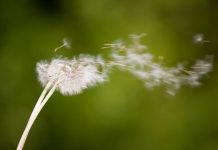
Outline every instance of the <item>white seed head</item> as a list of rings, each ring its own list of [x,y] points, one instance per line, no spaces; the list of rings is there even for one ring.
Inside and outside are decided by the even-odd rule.
[[[42,85],[46,85],[49,81],[59,81],[58,88],[58,89],[62,94],[67,95],[72,95],[80,93],[85,89],[88,87],[96,85],[97,83],[101,83],[105,81],[106,76],[103,68],[101,71],[103,72],[100,72],[99,67],[105,67],[101,64],[104,64],[103,58],[100,65],[99,61],[99,57],[98,59],[89,55],[80,55],[78,58],[70,59],[57,58],[52,60],[50,63],[45,62],[41,62],[37,63],[37,70],[39,78],[39,82],[40,81]]]

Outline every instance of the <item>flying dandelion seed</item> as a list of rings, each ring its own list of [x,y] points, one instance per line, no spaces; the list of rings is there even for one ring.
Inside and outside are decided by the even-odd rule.
[[[64,38],[62,42],[62,45],[54,49],[55,52],[64,47],[69,49],[70,47],[71,49],[71,41],[69,39],[65,38]]]
[[[210,42],[206,40],[205,41],[205,37],[203,33],[199,33],[193,36],[193,43],[197,44],[202,45],[205,43]]]

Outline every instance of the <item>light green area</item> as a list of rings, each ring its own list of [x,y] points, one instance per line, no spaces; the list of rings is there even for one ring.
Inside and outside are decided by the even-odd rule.
[[[164,88],[157,88],[153,90],[144,89],[142,82],[125,72],[115,71],[111,74],[109,83],[85,90],[82,94],[74,96],[64,96],[56,92],[40,114],[33,127],[25,145],[26,150],[158,150],[218,150],[218,75],[217,71],[218,31],[218,2],[214,0],[176,0],[172,1],[167,0],[67,0],[0,0],[0,7],[0,115],[0,150],[14,150],[17,144],[34,105],[42,90],[35,72],[36,61],[50,59],[56,55],[71,57],[80,53],[99,54],[107,54],[107,50],[100,49],[104,43],[109,43],[120,38],[128,39],[128,35],[132,33],[149,33],[143,41],[156,56],[164,56],[166,65],[176,65],[176,62],[187,61],[193,62],[196,58],[202,58],[207,54],[215,55],[214,70],[202,80],[202,86],[195,88],[183,87],[174,98],[165,93]],[[54,54],[53,49],[61,44],[61,39],[68,36],[72,41],[72,49],[63,49]],[[193,44],[192,37],[197,33],[204,33],[206,39],[211,41],[202,45]]]

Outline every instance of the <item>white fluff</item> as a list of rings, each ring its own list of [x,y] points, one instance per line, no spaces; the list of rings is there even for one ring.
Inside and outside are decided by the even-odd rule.
[[[174,67],[170,67],[164,66],[162,62],[158,61],[155,61],[153,54],[149,53],[146,46],[140,44],[141,35],[137,36],[131,36],[132,43],[128,45],[123,42],[122,43],[107,44],[106,46],[112,49],[111,58],[114,63],[111,63],[120,69],[126,69],[138,78],[144,82],[144,84],[147,88],[151,88],[162,85],[165,85],[167,93],[171,95],[175,95],[176,91],[183,85],[196,86],[200,85],[200,79],[205,75],[212,70],[213,65],[212,64],[212,60],[213,60],[212,56],[207,56],[201,60],[197,60],[195,64],[189,69],[185,69],[184,65],[180,64]]]
[[[212,56],[206,56],[205,59],[197,60],[195,64],[189,69],[185,69],[184,65],[180,64],[174,67],[168,67],[163,65],[162,61],[155,61],[155,57],[148,50],[146,46],[141,44],[140,41],[141,37],[145,35],[143,34],[139,35],[131,35],[130,37],[132,42],[128,45],[121,40],[111,44],[105,44],[103,48],[110,48],[111,50],[110,56],[106,62],[101,56],[81,55],[77,58],[70,59],[60,58],[53,59],[50,63],[44,61],[37,63],[37,71],[39,76],[39,80],[44,87],[49,81],[59,81],[57,88],[62,94],[67,95],[71,95],[80,93],[88,87],[104,82],[107,78],[109,71],[114,67],[118,68],[122,70],[127,70],[132,73],[136,77],[144,82],[145,87],[150,88],[157,87],[155,86],[165,85],[166,89],[166,92],[174,96],[176,92],[182,85],[196,86],[200,85],[200,79],[205,75],[212,70]],[[64,41],[65,45],[68,42]]]
[[[97,83],[101,83],[105,81],[106,76],[104,72],[100,72],[99,67],[104,67],[104,61],[98,57],[93,57],[89,55],[80,55],[77,59],[75,58],[70,60],[70,59],[57,58],[52,60],[50,63],[46,62],[41,62],[37,63],[37,70],[39,78],[39,80],[44,87],[50,80],[54,81],[54,82],[59,80],[60,83],[59,83],[57,88],[62,94],[67,95],[72,95],[80,93],[85,89],[88,87],[96,85]]]

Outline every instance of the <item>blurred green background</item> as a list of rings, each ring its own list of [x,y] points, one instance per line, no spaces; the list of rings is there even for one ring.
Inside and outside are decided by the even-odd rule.
[[[132,33],[149,33],[142,41],[149,47],[151,52],[158,56],[164,56],[166,64],[170,66],[182,61],[192,61],[198,58],[202,58],[207,54],[215,55],[214,70],[202,80],[203,85],[197,88],[182,88],[175,97],[168,96],[162,88],[157,88],[151,91],[144,88],[142,82],[125,72],[115,71],[110,75],[110,82],[88,89],[79,95],[66,97],[56,92],[40,114],[31,131],[25,146],[25,150],[218,150],[218,80],[217,63],[218,41],[218,0],[212,0],[133,0],[22,0],[18,1],[12,0],[0,0],[0,7],[0,115],[0,150],[14,150],[17,145],[33,107],[42,90],[41,86],[37,80],[35,68],[37,60],[50,59],[56,55],[71,57],[80,53],[99,54],[106,54],[107,50],[100,49],[104,43],[109,43],[119,38],[128,39],[128,35]],[[72,39],[72,49],[64,50],[54,53],[53,49],[61,44],[61,40],[65,37]],[[192,37],[197,33],[204,33],[205,39],[211,41],[202,45],[193,44]]]

